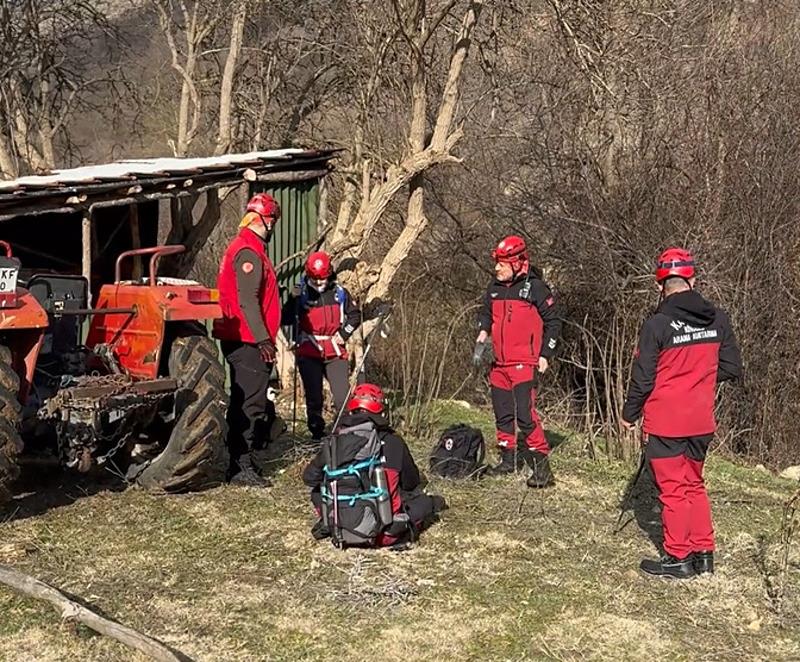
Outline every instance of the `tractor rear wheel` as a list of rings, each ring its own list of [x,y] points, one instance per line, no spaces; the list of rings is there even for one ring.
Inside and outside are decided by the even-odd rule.
[[[8,347],[0,345],[0,505],[11,497],[10,485],[19,474],[19,469],[17,463],[17,456],[22,447],[22,442],[18,429],[20,414],[20,406],[18,400],[20,382],[19,377],[12,367],[12,353]]]
[[[227,399],[224,386],[225,374],[214,343],[209,337],[194,335],[176,338],[171,346],[168,364],[169,375],[179,381],[175,397],[175,422],[165,449],[136,477],[136,482],[143,487],[176,493],[200,490],[216,486],[224,482],[229,463],[229,456],[226,444],[227,426],[225,418]]]

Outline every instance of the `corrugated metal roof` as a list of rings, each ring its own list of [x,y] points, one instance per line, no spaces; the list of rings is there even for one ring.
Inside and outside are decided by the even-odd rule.
[[[160,158],[124,160],[112,163],[57,170],[47,174],[21,177],[10,181],[0,181],[0,221],[21,216],[55,212],[70,212],[117,204],[195,194],[223,186],[236,186],[246,179],[250,181],[293,182],[319,178],[327,173],[330,161],[338,150],[327,149],[309,150],[290,148],[196,158]]]
[[[118,181],[122,179],[126,182],[144,177],[181,175],[196,172],[226,170],[251,166],[265,166],[274,163],[283,163],[305,156],[318,156],[321,152],[290,148],[286,149],[230,154],[215,157],[193,158],[163,158],[124,160],[112,163],[59,170],[55,170],[52,174],[29,176],[7,181],[0,181],[0,193],[12,192],[28,189],[36,189],[57,188],[68,185]]]

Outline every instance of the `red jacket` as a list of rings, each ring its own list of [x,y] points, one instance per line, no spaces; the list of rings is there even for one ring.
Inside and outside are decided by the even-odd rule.
[[[214,322],[213,334],[217,339],[250,343],[256,343],[265,339],[257,337],[257,332],[251,328],[239,299],[235,262],[238,254],[243,250],[248,249],[254,253],[260,261],[261,282],[257,294],[260,316],[270,340],[274,343],[280,327],[280,307],[276,275],[271,262],[266,253],[266,245],[260,237],[247,228],[243,228],[228,247],[222,259],[217,281],[223,317]]]
[[[685,291],[668,296],[661,304],[654,315],[645,322],[640,333],[629,391],[623,410],[623,419],[632,423],[643,415],[643,431],[660,437],[675,438],[701,436],[713,433],[716,428],[714,409],[716,383],[741,377],[741,358],[727,314],[716,308],[695,291]]]
[[[549,358],[554,355],[561,324],[554,298],[548,286],[533,274],[522,274],[509,283],[494,281],[487,290],[479,317],[479,329],[491,333],[496,366],[522,365],[537,365],[540,355]]]
[[[329,360],[338,358],[347,359],[348,355],[344,345],[334,345],[332,338],[338,332],[344,341],[348,340],[360,324],[360,311],[348,291],[334,281],[321,293],[310,287],[304,279],[298,284],[297,293],[289,296],[283,309],[282,324],[286,326],[293,326],[296,331],[297,355],[301,357]]]

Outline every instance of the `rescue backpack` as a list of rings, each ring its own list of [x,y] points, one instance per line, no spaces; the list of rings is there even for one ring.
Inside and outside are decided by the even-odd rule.
[[[482,472],[485,453],[485,442],[482,432],[478,429],[460,423],[444,430],[432,451],[429,461],[430,472],[443,477],[454,478],[479,477]]]
[[[378,536],[394,520],[385,469],[385,458],[383,454],[383,443],[373,422],[368,422],[342,429],[336,434],[322,439],[323,479],[321,488],[322,504],[322,520],[330,531],[333,544],[338,547],[374,545]]]

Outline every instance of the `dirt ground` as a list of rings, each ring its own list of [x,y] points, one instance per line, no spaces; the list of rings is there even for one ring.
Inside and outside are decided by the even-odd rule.
[[[680,583],[648,579],[636,572],[640,558],[654,554],[659,529],[657,503],[647,480],[636,490],[633,509],[615,534],[619,502],[632,466],[585,458],[580,436],[553,432],[549,436],[558,445],[552,457],[559,485],[543,493],[526,489],[523,475],[467,483],[431,479],[430,489],[444,494],[452,506],[414,548],[408,552],[336,550],[329,542],[315,542],[308,533],[313,519],[300,478],[304,458],[296,452],[273,464],[276,486],[269,490],[225,487],[184,497],[155,496],[136,489],[121,490],[114,482],[76,484],[57,474],[41,477],[47,489],[20,495],[0,517],[0,562],[34,575],[83,600],[94,609],[157,638],[194,660],[593,660],[800,660],[800,542],[791,539],[785,564],[781,536],[783,506],[798,485],[712,456],[707,479],[719,536],[718,573]],[[62,622],[51,608],[0,588],[0,659],[9,661],[58,660],[139,660],[127,649],[82,627]],[[492,419],[484,412],[443,405],[428,438],[411,440],[421,466],[439,429],[457,420],[479,425],[490,438]]]

